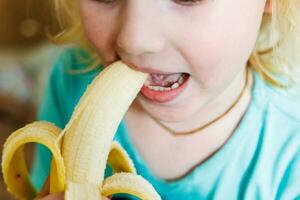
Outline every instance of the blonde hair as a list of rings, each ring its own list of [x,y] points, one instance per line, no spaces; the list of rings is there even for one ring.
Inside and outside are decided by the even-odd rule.
[[[300,61],[298,60],[300,56],[300,46],[299,37],[300,33],[299,29],[300,23],[300,0],[273,0],[272,5],[272,14],[264,13],[259,33],[255,47],[248,61],[248,65],[254,68],[257,72],[261,74],[264,79],[272,85],[278,88],[285,89],[289,88],[300,81],[300,79],[297,75],[300,67]],[[98,55],[96,51],[89,43],[85,36],[82,26],[79,11],[78,1],[68,0],[54,0],[54,10],[59,24],[62,31],[54,36],[49,35],[49,38],[56,44],[75,44],[89,52],[91,56],[89,62],[90,63],[89,67],[79,73],[97,68],[98,64],[101,63],[101,59]]]

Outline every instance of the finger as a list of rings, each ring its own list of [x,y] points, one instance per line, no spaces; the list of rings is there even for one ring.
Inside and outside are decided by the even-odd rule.
[[[64,200],[64,193],[62,192],[59,193],[51,194],[37,200]]]
[[[104,197],[102,197],[102,200],[110,200],[110,198]]]

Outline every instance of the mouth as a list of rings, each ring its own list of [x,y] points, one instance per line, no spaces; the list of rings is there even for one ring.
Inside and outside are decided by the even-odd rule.
[[[184,73],[174,73],[172,74],[150,74],[148,77],[148,78],[144,84],[145,87],[147,87],[152,90],[157,91],[167,91],[178,88],[186,79],[189,75],[190,74]]]
[[[169,74],[149,74],[148,78],[144,84],[141,90],[141,93],[147,100],[162,103],[170,101],[174,99],[182,93],[186,87],[188,83],[190,76],[190,74],[186,73],[173,73]]]
[[[144,67],[140,67],[129,62],[123,60],[123,62],[130,66],[134,69],[149,74],[148,78],[142,87],[140,92],[144,98],[148,101],[158,103],[163,103],[171,101],[180,95],[184,91],[187,86],[190,79],[190,74],[182,72],[180,73],[171,73],[152,68]]]

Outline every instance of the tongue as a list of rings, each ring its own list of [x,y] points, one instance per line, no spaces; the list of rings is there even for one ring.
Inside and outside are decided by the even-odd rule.
[[[176,73],[174,74],[167,74],[169,75],[163,74],[151,74],[148,79],[147,81],[149,81],[150,85],[155,86],[162,86],[167,87],[171,86],[174,82],[177,82],[182,74],[183,73]]]

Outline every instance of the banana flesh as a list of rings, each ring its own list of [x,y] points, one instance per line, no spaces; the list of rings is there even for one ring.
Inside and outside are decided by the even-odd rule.
[[[130,68],[120,61],[118,61],[107,67],[98,75],[88,87],[75,108],[71,118],[63,130],[48,122],[34,122],[12,133],[5,143],[2,156],[2,170],[5,183],[9,192],[19,199],[32,199],[38,194],[30,181],[24,157],[23,147],[26,143],[33,142],[42,144],[48,148],[52,154],[50,173],[50,193],[65,191],[65,200],[80,200],[84,199],[95,200],[100,200],[102,196],[108,196],[119,193],[124,193],[131,194],[143,200],[159,200],[161,199],[151,184],[140,176],[136,174],[136,170],[126,151],[117,142],[113,141],[117,128],[126,112],[147,78],[148,74],[135,71]],[[104,180],[104,173],[107,162],[112,168],[113,175]]]

